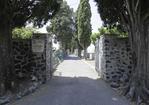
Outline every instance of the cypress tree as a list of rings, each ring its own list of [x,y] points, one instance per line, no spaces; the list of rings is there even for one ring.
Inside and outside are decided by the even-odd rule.
[[[80,0],[79,9],[78,7],[77,25],[78,35],[78,39],[80,44],[84,50],[84,55],[86,59],[86,51],[87,47],[90,45],[91,39],[90,41],[91,31],[91,22],[90,24],[91,20],[91,10],[89,2],[89,0]]]

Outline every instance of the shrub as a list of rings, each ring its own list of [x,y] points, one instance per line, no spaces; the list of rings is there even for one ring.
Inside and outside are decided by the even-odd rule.
[[[114,35],[118,37],[127,37],[128,35],[126,34],[128,33],[120,30],[116,27],[111,27],[113,28],[107,27],[102,27],[100,28],[99,29],[100,36],[103,35],[107,34],[110,35]]]
[[[112,35],[118,37],[122,37],[120,38],[125,37],[129,36],[128,35],[126,32],[122,31],[116,27],[111,27],[113,28],[107,27],[102,27],[97,30],[100,32],[94,33],[93,32],[90,38],[92,43],[95,44],[96,40],[99,38],[100,38],[101,35]]]
[[[21,28],[17,28],[13,29],[12,34],[12,38],[17,39],[30,39],[32,36],[35,30],[32,28],[27,28],[23,27]]]

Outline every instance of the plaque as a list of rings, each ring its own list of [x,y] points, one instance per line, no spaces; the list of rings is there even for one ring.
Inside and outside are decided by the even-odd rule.
[[[43,52],[44,50],[45,43],[44,39],[32,39],[32,52],[39,53]]]

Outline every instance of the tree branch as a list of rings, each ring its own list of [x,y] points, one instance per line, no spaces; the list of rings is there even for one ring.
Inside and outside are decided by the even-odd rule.
[[[125,14],[124,13],[120,13],[121,19],[122,21],[126,26],[128,29],[128,24],[129,20]]]
[[[144,85],[143,89],[149,96],[149,91]]]
[[[137,12],[139,6],[140,0],[137,0],[137,2],[135,6],[135,11]]]
[[[133,14],[131,10],[130,1],[131,0],[126,0],[126,6],[128,7],[126,7],[128,11],[128,13],[130,17],[131,22],[134,22],[132,14]]]
[[[142,18],[143,21],[146,21],[149,17],[149,8]]]

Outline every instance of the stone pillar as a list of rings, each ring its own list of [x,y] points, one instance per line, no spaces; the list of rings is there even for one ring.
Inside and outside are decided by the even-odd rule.
[[[96,56],[96,62],[99,62],[98,63],[98,70],[102,78],[107,81],[111,83],[113,87],[118,87],[120,84],[120,82],[124,82],[128,81],[128,78],[132,70],[133,65],[132,64],[132,57],[129,44],[127,38],[116,38],[118,37],[103,35],[105,36],[101,36],[98,42],[97,50],[99,50],[95,52],[99,54],[97,55]],[[96,64],[97,67],[97,63]]]

